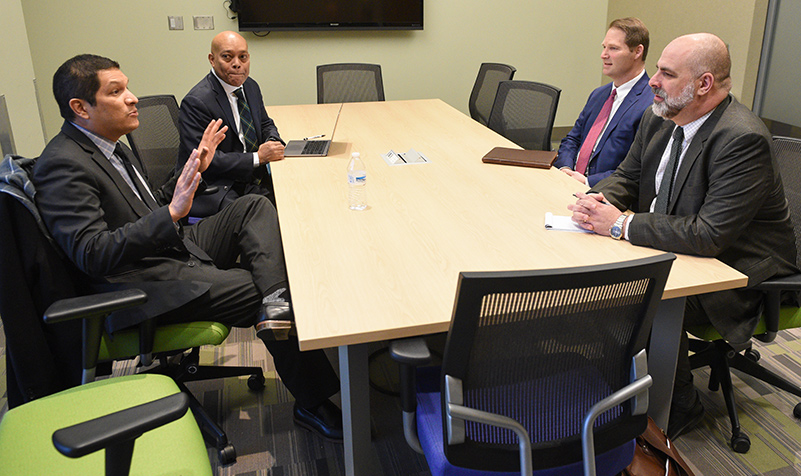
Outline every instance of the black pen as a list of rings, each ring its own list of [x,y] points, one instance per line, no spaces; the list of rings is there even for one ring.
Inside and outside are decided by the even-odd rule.
[[[604,200],[600,202],[606,205],[613,206],[608,201]],[[579,198],[576,193],[571,194],[576,198]]]

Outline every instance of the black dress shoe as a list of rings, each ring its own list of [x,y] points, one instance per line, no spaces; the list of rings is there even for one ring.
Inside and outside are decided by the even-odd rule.
[[[264,304],[258,321],[255,326],[257,337],[265,341],[278,340],[287,340],[291,331],[294,327],[294,320],[289,303],[285,301],[275,301]]]
[[[295,423],[304,428],[311,431],[328,440],[341,442],[343,438],[343,433],[342,414],[340,409],[328,399],[316,408],[311,410],[300,407],[296,402],[293,409],[293,414]]]
[[[678,398],[674,398],[671,408],[669,419],[667,435],[669,439],[674,440],[680,436],[693,428],[702,421],[704,414],[704,409],[697,391],[693,388],[691,394]]]

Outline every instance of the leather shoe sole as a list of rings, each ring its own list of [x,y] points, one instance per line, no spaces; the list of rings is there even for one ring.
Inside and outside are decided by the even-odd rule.
[[[293,410],[293,416],[296,424],[308,430],[313,432],[327,440],[341,443],[343,439],[342,419],[341,410],[333,403],[328,400],[313,411],[307,410],[295,403]]]
[[[256,334],[260,339],[268,341],[275,340],[287,340],[294,327],[294,322],[289,303],[284,301],[268,302],[263,307],[263,311],[259,321],[255,326]]]

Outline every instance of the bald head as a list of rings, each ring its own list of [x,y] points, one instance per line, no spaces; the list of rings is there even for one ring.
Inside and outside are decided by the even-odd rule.
[[[213,68],[218,77],[225,82],[233,86],[241,86],[249,76],[249,62],[250,58],[246,40],[238,33],[231,31],[225,31],[216,35],[213,39],[211,45],[211,51],[208,57]]]
[[[674,48],[680,52],[693,75],[699,77],[707,72],[712,73],[717,87],[728,92],[731,88],[731,80],[730,76],[731,64],[730,54],[726,45],[718,36],[708,33],[698,33],[679,37],[672,41],[665,49]]]
[[[661,117],[672,120],[679,125],[685,125],[701,117],[716,107],[726,98],[731,87],[730,71],[731,62],[728,50],[724,42],[716,36],[708,33],[702,33],[682,36],[670,42],[663,51],[657,63],[657,71],[651,78],[649,84],[654,92],[654,103],[652,111]]]

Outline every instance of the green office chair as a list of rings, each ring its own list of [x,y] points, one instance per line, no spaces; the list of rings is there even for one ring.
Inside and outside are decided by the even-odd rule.
[[[97,381],[38,399],[8,411],[0,422],[0,476],[61,475],[101,475],[124,475],[212,475],[211,469],[203,438],[196,423],[187,411],[189,400],[169,377],[158,375],[135,375]]]
[[[713,392],[721,388],[732,426],[731,447],[735,452],[746,453],[750,448],[750,438],[741,430],[735,402],[730,368],[734,368],[801,398],[801,389],[758,363],[760,355],[749,343],[738,346],[727,343],[712,325],[688,329],[689,334],[701,340],[690,339],[690,350],[694,353],[689,360],[693,369],[707,366],[711,367],[709,387]],[[801,292],[801,274],[767,281],[753,288],[762,291],[766,294],[763,316],[754,333],[754,338],[764,342],[772,342],[779,331],[801,327],[801,309],[794,305],[783,305],[782,299],[789,292]],[[783,137],[774,137],[774,150],[789,206],[794,229],[797,256],[801,259],[801,140]],[[795,406],[793,413],[796,418],[801,418],[801,402]]]
[[[203,345],[220,345],[229,334],[229,328],[217,322],[193,322],[157,327],[152,319],[138,327],[115,332],[112,339],[104,330],[103,319],[84,319],[81,330],[74,332],[78,341],[83,340],[83,355],[74,375],[62,364],[73,356],[80,343],[64,340],[73,330],[74,322],[65,322],[72,318],[75,306],[95,309],[94,296],[90,295],[59,303],[47,309],[55,300],[85,294],[86,290],[78,287],[81,275],[53,244],[46,231],[35,220],[36,207],[19,200],[22,190],[15,193],[0,193],[0,310],[7,336],[10,392],[10,406],[42,397],[79,383],[94,381],[98,363],[129,359],[139,356],[142,365],[149,366],[154,356],[161,364],[149,371],[172,376],[180,389],[190,397],[190,407],[207,439],[218,451],[220,463],[226,465],[236,461],[236,451],[221,428],[184,386],[184,382],[237,376],[248,376],[248,387],[254,390],[263,389],[265,380],[261,367],[199,366],[199,347]],[[9,161],[14,161],[18,173],[22,174],[33,165],[33,160],[7,157],[0,165],[0,169],[11,165]],[[1,183],[0,192],[14,192]],[[47,324],[41,323],[42,314]],[[179,355],[180,363],[174,363]]]
[[[11,408],[0,421],[0,476],[43,474],[78,475],[98,474],[117,475],[139,474],[144,475],[173,474],[196,475],[211,475],[211,469],[202,436],[196,423],[188,413],[189,397],[181,391],[172,379],[162,375],[135,375],[103,380],[75,387]],[[58,301],[51,306],[62,319],[103,321],[110,312],[141,305],[148,297],[140,290],[124,290]]]

